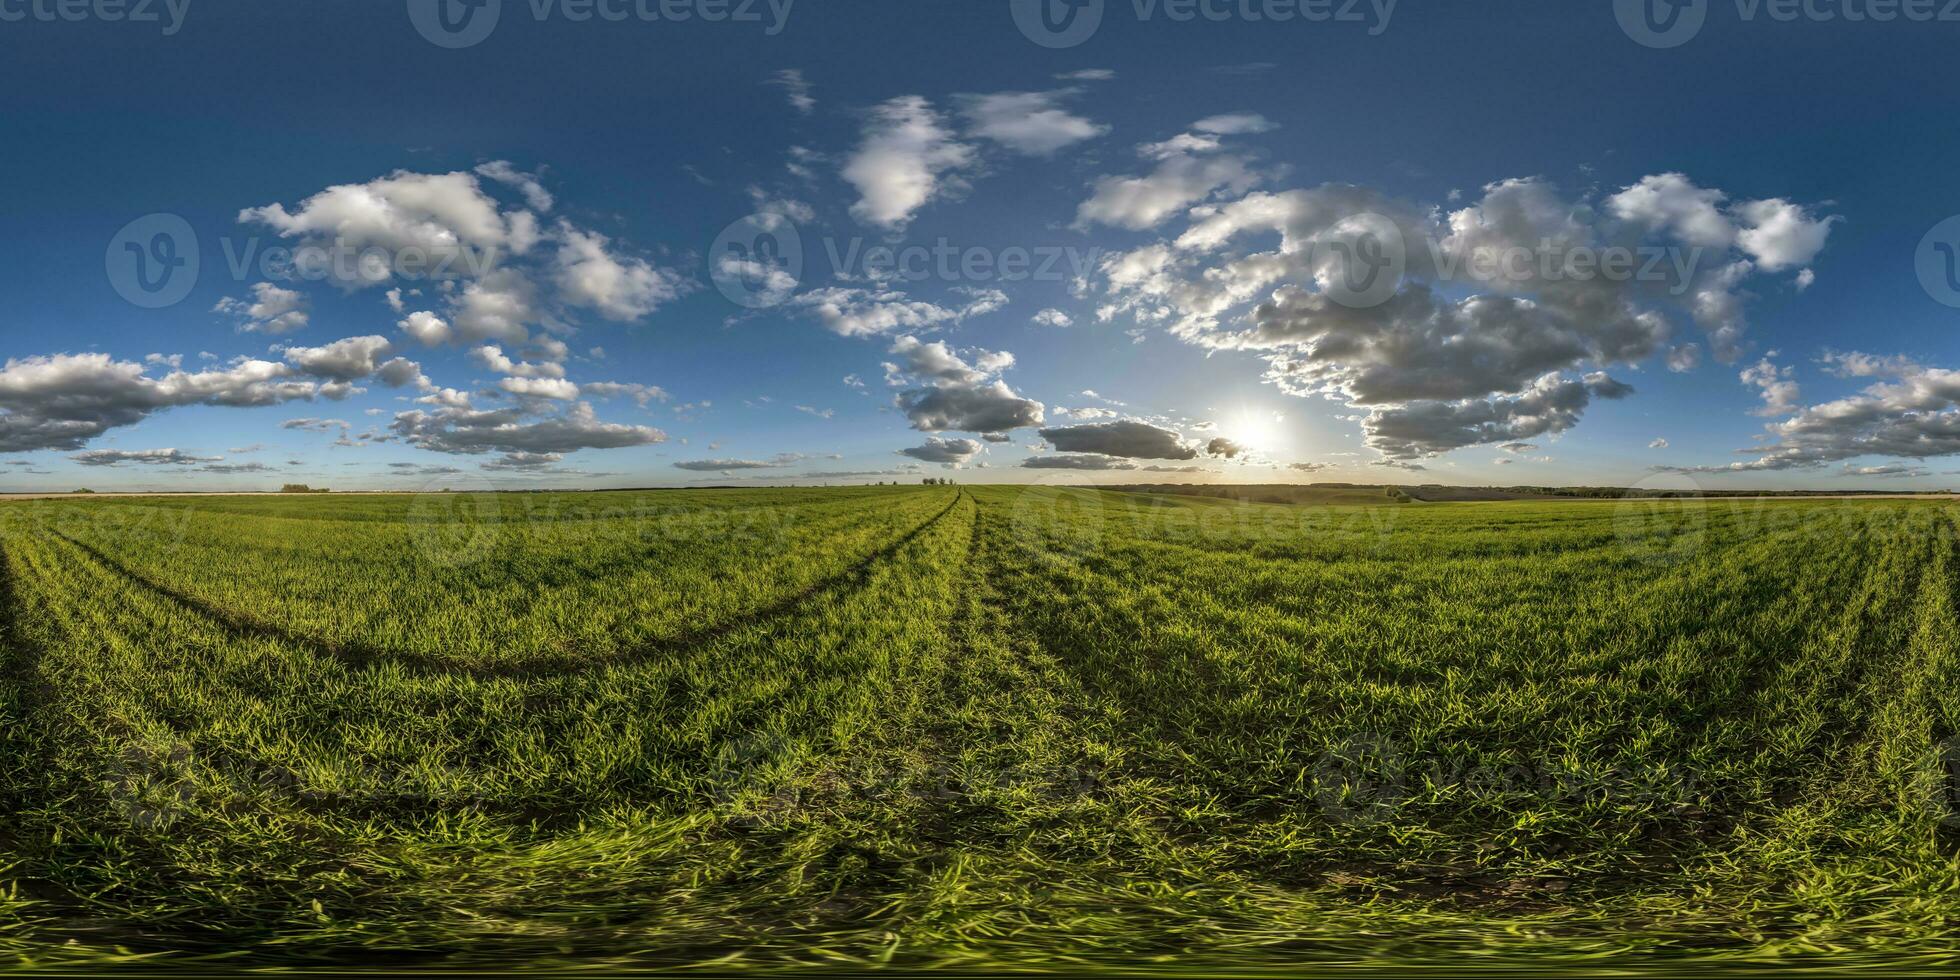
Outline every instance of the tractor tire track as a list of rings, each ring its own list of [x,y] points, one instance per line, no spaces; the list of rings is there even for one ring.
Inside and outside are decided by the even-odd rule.
[[[365,644],[340,641],[305,634],[239,611],[222,607],[138,572],[90,544],[56,530],[53,534],[117,576],[207,619],[236,636],[284,643],[358,671],[388,667],[419,677],[465,677],[478,680],[546,680],[635,663],[685,651],[720,640],[744,628],[790,616],[812,600],[861,587],[878,565],[888,560],[948,516],[966,496],[961,491],[936,515],[855,563],[759,609],[714,624],[602,656],[551,656],[516,663],[474,666],[391,652]]]

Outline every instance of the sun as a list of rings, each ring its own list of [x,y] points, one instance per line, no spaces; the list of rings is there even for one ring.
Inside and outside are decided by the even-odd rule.
[[[1222,434],[1246,450],[1268,455],[1280,452],[1286,448],[1289,441],[1283,424],[1285,416],[1273,412],[1247,409],[1240,412],[1237,416],[1222,427]]]

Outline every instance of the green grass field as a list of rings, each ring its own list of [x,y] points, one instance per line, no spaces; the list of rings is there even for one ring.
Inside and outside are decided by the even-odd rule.
[[[117,498],[0,503],[0,655],[0,957],[22,965],[328,964],[833,966],[1104,967],[1169,971],[1438,966],[1639,971],[1763,964],[1948,969],[1960,958],[1960,826],[1951,816],[1948,742],[1960,721],[1955,504],[1931,501],[1591,501],[1290,506],[1083,490],[936,487],[538,495]]]

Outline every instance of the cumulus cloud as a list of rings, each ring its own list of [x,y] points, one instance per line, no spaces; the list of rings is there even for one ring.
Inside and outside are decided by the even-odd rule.
[[[392,344],[383,336],[361,336],[342,339],[321,347],[294,347],[285,349],[283,357],[300,371],[308,375],[343,382],[357,381],[376,374],[385,358],[392,352]]]
[[[553,196],[542,184],[538,175],[521,171],[508,161],[497,160],[480,165],[474,170],[477,174],[505,185],[518,189],[530,207],[541,214],[551,211],[555,203]]]
[[[1103,455],[1054,455],[1029,457],[1022,462],[1022,467],[1032,469],[1109,470],[1133,470],[1137,468],[1135,464],[1125,460]]]
[[[1758,389],[1764,403],[1752,413],[1769,417],[1787,415],[1799,408],[1800,386],[1794,379],[1794,368],[1780,367],[1771,360],[1777,352],[1772,353],[1744,369],[1739,376],[1742,382]]]
[[[1106,175],[1094,181],[1091,196],[1079,206],[1075,225],[1082,229],[1098,223],[1137,231],[1156,226],[1181,211],[1221,193],[1241,196],[1262,180],[1245,154],[1226,150],[1225,138],[1270,130],[1271,124],[1256,114],[1236,113],[1201,119],[1190,131],[1162,141],[1137,146],[1137,155],[1156,164],[1151,172],[1141,175]]]
[[[237,318],[243,331],[279,335],[294,332],[307,326],[310,320],[306,297],[298,291],[283,288],[263,281],[253,286],[253,298],[248,301],[227,297],[217,304],[213,311]]]
[[[1040,429],[1040,434],[1056,450],[1066,453],[1091,453],[1124,458],[1185,460],[1197,458],[1199,451],[1185,444],[1177,432],[1134,420],[1116,421]]]
[[[898,405],[912,422],[915,429],[928,432],[959,431],[982,433],[998,433],[1013,429],[1038,425],[1043,421],[1043,406],[1038,402],[1019,397],[1005,382],[997,381],[973,386],[946,385],[905,391],[898,396]]]
[[[399,328],[425,346],[493,340],[517,346],[531,341],[533,328],[563,329],[586,309],[615,322],[639,320],[692,288],[687,276],[617,250],[608,237],[561,220],[547,228],[538,217],[557,204],[537,176],[500,159],[466,172],[423,174],[401,171],[369,182],[331,186],[291,208],[278,203],[242,210],[239,221],[269,227],[293,242],[298,273],[352,290],[385,286],[389,309],[402,316]],[[226,300],[219,309],[243,318],[249,328],[275,332],[305,325],[298,293],[262,286],[256,302]],[[488,190],[509,187],[522,197],[526,206],[505,208]],[[410,313],[410,294],[438,301]],[[430,284],[425,288],[404,289],[403,281]]]
[[[806,292],[792,300],[796,307],[814,316],[830,331],[846,337],[871,336],[895,331],[924,329],[957,320],[960,313],[932,303],[912,300],[904,292],[840,287],[830,287]]]
[[[657,268],[643,259],[619,257],[608,250],[609,239],[595,232],[585,232],[561,222],[558,235],[560,242],[556,260],[556,282],[561,294],[571,305],[593,309],[609,319],[626,322],[647,316],[660,305],[679,296],[686,280],[677,273]]]
[[[556,471],[563,458],[562,454],[551,452],[509,452],[494,460],[486,461],[480,464],[479,468],[487,471],[518,472],[534,473]]]
[[[1960,371],[1926,366],[1905,358],[1831,352],[1824,359],[1836,374],[1877,380],[1854,395],[1796,409],[1789,418],[1767,424],[1767,444],[1738,452],[1757,457],[1725,466],[1683,468],[1695,472],[1778,470],[1814,467],[1868,456],[1919,460],[1960,454]]]
[[[175,369],[160,377],[150,376],[144,364],[116,360],[104,353],[11,357],[0,370],[0,452],[23,452],[41,449],[80,450],[90,440],[111,429],[135,424],[163,409],[192,405],[252,407],[319,398],[342,399],[353,391],[346,381],[299,377],[294,365],[242,358],[227,366],[192,372]]]
[[[1621,398],[1631,393],[1630,387],[1599,374],[1579,382],[1548,373],[1517,395],[1449,402],[1421,401],[1375,408],[1364,422],[1368,445],[1391,461],[1413,460],[1468,446],[1513,441],[1563,432],[1575,426],[1593,397]]]
[[[1143,176],[1103,176],[1095,182],[1090,198],[1079,205],[1076,223],[1078,227],[1102,224],[1132,230],[1140,230],[1156,226],[1180,211],[1220,191],[1243,193],[1260,180],[1245,158],[1231,154],[1209,154],[1217,146],[1214,140],[1202,144],[1181,146],[1161,155],[1154,170]]]
[[[902,229],[919,209],[941,194],[946,176],[972,163],[973,148],[955,140],[929,102],[921,96],[896,97],[874,109],[864,129],[862,142],[846,163],[841,175],[859,191],[860,199],[850,208],[857,220],[892,230]]]
[[[570,401],[580,397],[580,387],[574,383],[560,378],[541,378],[507,377],[500,380],[498,384],[499,389],[507,393],[521,397]]]
[[[392,282],[398,268],[412,262],[431,273],[445,264],[450,274],[458,274],[499,253],[522,256],[539,240],[536,217],[531,211],[502,211],[472,173],[422,174],[400,171],[366,183],[334,185],[306,199],[291,211],[280,202],[242,210],[239,222],[263,225],[303,246],[295,251],[301,272],[356,288]]]
[[[541,317],[536,284],[526,275],[513,267],[494,271],[464,286],[450,303],[448,323],[451,327],[444,340],[458,342],[477,342],[492,340],[515,344],[526,344],[530,338],[529,326]]]
[[[954,439],[929,437],[924,445],[899,450],[898,454],[929,463],[936,463],[956,467],[966,464],[983,451],[984,447],[981,442],[969,439]]]
[[[1072,326],[1075,321],[1065,312],[1059,309],[1049,308],[1040,311],[1033,316],[1032,322],[1039,326],[1063,328]]]
[[[397,414],[390,428],[409,444],[435,452],[468,455],[527,452],[568,454],[579,450],[621,448],[657,444],[666,440],[666,434],[652,427],[601,422],[588,403],[578,402],[554,414],[538,414],[523,406],[483,411],[464,408],[438,408],[432,411],[416,410]]]
[[[470,360],[481,367],[509,377],[532,379],[537,378],[560,379],[565,376],[564,366],[554,362],[533,363],[514,361],[498,345],[484,345],[473,349],[469,353]]]
[[[1235,458],[1244,451],[1243,447],[1229,439],[1221,437],[1211,439],[1206,445],[1204,452],[1208,455],[1222,457],[1229,459]]]
[[[1075,93],[1069,90],[1044,92],[1005,92],[992,94],[959,96],[960,111],[968,121],[968,136],[993,141],[1017,153],[1032,156],[1049,156],[1068,146],[1105,135],[1109,128],[1061,108],[1060,102]]]
[[[449,342],[453,335],[450,325],[444,320],[431,311],[419,311],[411,314],[398,322],[397,327],[425,346],[438,346]]]
[[[1537,179],[1499,181],[1485,188],[1482,198],[1453,209],[1403,202],[1368,188],[1332,184],[1310,189],[1249,193],[1231,202],[1194,207],[1188,227],[1167,241],[1104,257],[1097,274],[1106,299],[1097,317],[1159,324],[1181,340],[1211,349],[1250,351],[1267,361],[1266,379],[1292,395],[1330,397],[1371,411],[1359,418],[1370,443],[1397,454],[1432,455],[1462,446],[1570,428],[1592,399],[1622,397],[1628,390],[1602,372],[1664,355],[1671,370],[1687,371],[1699,363],[1699,345],[1671,343],[1678,321],[1693,320],[1724,359],[1735,357],[1743,343],[1746,280],[1766,264],[1809,262],[1832,223],[1795,204],[1726,206],[1726,195],[1662,174],[1608,197],[1597,207]],[[1579,260],[1620,253],[1632,267],[1614,275]],[[1378,272],[1391,276],[1378,291],[1357,298],[1357,282],[1376,282]],[[1391,257],[1369,249],[1402,244]]]
[[[895,404],[921,432],[959,431],[994,434],[1041,424],[1045,417],[1043,404],[1020,396],[998,375],[1016,363],[1011,353],[981,350],[957,352],[943,342],[924,342],[910,336],[901,336],[889,350],[902,362],[888,365],[888,375],[899,384],[914,384],[897,395]]]
[[[224,457],[207,457],[191,455],[174,448],[130,451],[112,450],[92,450],[69,457],[82,466],[101,467],[132,463],[148,465],[177,465],[182,466],[220,462]]]
[[[1606,206],[1620,219],[1638,223],[1652,230],[1667,229],[1688,244],[1725,250],[1736,245],[1764,272],[1777,272],[1808,265],[1824,246],[1837,216],[1818,217],[1809,208],[1781,199],[1750,200],[1728,205],[1728,195],[1719,190],[1700,187],[1682,173],[1652,175],[1606,200]]]

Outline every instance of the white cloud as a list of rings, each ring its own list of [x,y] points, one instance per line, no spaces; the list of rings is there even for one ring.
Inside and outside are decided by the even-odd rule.
[[[1132,230],[1148,229],[1221,190],[1241,194],[1260,180],[1243,158],[1228,154],[1200,156],[1179,148],[1164,155],[1154,171],[1145,176],[1106,176],[1096,180],[1091,197],[1079,206],[1076,225],[1105,224]]]
[[[550,192],[542,186],[538,175],[521,172],[507,161],[498,160],[479,165],[474,171],[481,176],[518,189],[532,209],[540,213],[549,212],[556,202]]]
[[[112,466],[128,463],[136,463],[148,465],[191,465],[221,462],[224,457],[206,457],[191,455],[174,448],[131,451],[111,450],[93,450],[77,454],[69,458],[81,465],[93,467]]]
[[[1072,326],[1074,321],[1067,313],[1059,309],[1049,308],[1040,311],[1033,316],[1032,322],[1039,326],[1063,328]]]
[[[1040,429],[1040,433],[1056,450],[1067,453],[1088,453],[1128,458],[1186,460],[1197,458],[1198,450],[1185,444],[1177,432],[1136,420],[1116,421]]]
[[[392,344],[383,336],[362,336],[343,339],[321,347],[306,348],[296,347],[284,349],[283,356],[287,361],[306,374],[336,381],[352,382],[374,375],[382,362],[392,351]]]
[[[578,402],[555,414],[538,415],[525,407],[481,411],[459,408],[442,408],[432,411],[416,410],[397,414],[390,428],[411,445],[437,452],[473,455],[493,452],[566,454],[584,449],[624,448],[665,442],[666,434],[651,427],[605,423],[597,419],[589,404]]]
[[[1137,468],[1135,464],[1122,459],[1103,455],[1055,455],[1053,456],[1033,456],[1023,460],[1021,466],[1030,469],[1057,469],[1101,471],[1106,470],[1133,470]]]
[[[263,281],[253,287],[253,298],[250,302],[228,297],[218,303],[213,311],[239,318],[243,331],[279,335],[294,332],[308,326],[307,298],[300,292],[283,288]]]
[[[1626,389],[1600,372],[1666,354],[1670,369],[1693,370],[1701,347],[1670,342],[1678,319],[1696,320],[1722,355],[1733,356],[1742,346],[1746,279],[1759,268],[1739,239],[1763,214],[1723,211],[1720,192],[1703,191],[1677,175],[1660,175],[1610,197],[1602,214],[1537,179],[1503,181],[1486,186],[1482,200],[1452,210],[1398,201],[1371,189],[1344,185],[1248,195],[1228,203],[1194,208],[1190,225],[1172,240],[1105,257],[1098,273],[1108,296],[1096,315],[1166,326],[1175,337],[1210,349],[1256,351],[1268,361],[1267,379],[1292,395],[1333,397],[1372,410],[1360,420],[1371,445],[1398,458],[1570,428],[1594,397],[1620,397]],[[1356,281],[1357,233],[1363,230],[1402,240],[1406,262],[1379,303],[1348,303],[1330,284]],[[1638,276],[1569,276],[1554,258],[1632,245],[1685,260]],[[1732,243],[1726,252],[1684,242]]]
[[[960,110],[968,122],[967,136],[991,140],[1021,155],[1048,157],[1066,147],[1105,135],[1110,128],[1061,108],[1059,102],[1074,93],[1066,90],[1046,92],[1006,92],[982,95],[959,96]]]
[[[578,398],[580,393],[579,386],[567,380],[555,378],[506,377],[499,381],[498,387],[505,392],[522,397],[541,398],[568,401]]]
[[[1724,466],[1686,468],[1695,471],[1748,471],[1808,468],[1867,456],[1918,459],[1960,455],[1960,371],[1926,366],[1902,357],[1879,357],[1867,354],[1831,352],[1825,355],[1826,365],[1841,376],[1879,379],[1857,394],[1797,409],[1790,418],[1767,424],[1767,445],[1739,451],[1757,458]]]
[[[957,468],[966,464],[984,451],[984,443],[969,439],[954,439],[929,437],[924,445],[899,450],[898,454],[929,463],[937,463]]]
[[[1725,250],[1736,245],[1763,271],[1772,273],[1807,265],[1824,248],[1830,228],[1839,218],[1813,216],[1809,209],[1782,199],[1752,200],[1725,207],[1726,193],[1698,186],[1682,173],[1652,175],[1606,200],[1607,208],[1620,219],[1641,224],[1651,230],[1667,230],[1687,244]]]
[[[908,335],[897,339],[890,352],[900,357],[903,363],[888,365],[888,378],[901,386],[910,377],[918,384],[899,393],[894,404],[905,413],[915,429],[928,432],[959,431],[993,434],[1041,424],[1045,408],[1038,402],[1021,397],[997,375],[1015,363],[1011,353],[979,350],[969,352],[970,362],[943,342],[923,342]]]
[[[393,281],[396,269],[414,261],[430,271],[447,262],[452,273],[480,266],[487,254],[523,255],[538,239],[536,217],[529,211],[503,212],[471,173],[423,174],[401,171],[366,183],[332,186],[303,201],[295,212],[277,203],[241,210],[239,222],[264,224],[285,238],[298,239],[304,247],[295,251],[302,272],[352,287],[377,285]]]
[[[103,353],[47,355],[8,359],[0,372],[0,452],[24,452],[42,449],[79,450],[92,439],[113,428],[134,425],[158,411],[173,407],[196,405],[252,407],[319,398],[344,398],[353,391],[348,381],[299,378],[293,365],[242,358],[225,367],[193,372],[174,370],[159,378],[148,375],[144,364],[116,360]]]
[[[677,273],[657,268],[642,259],[620,257],[608,251],[609,239],[597,233],[581,231],[568,224],[561,224],[558,233],[560,243],[556,261],[556,283],[561,294],[569,304],[595,309],[605,317],[618,321],[636,320],[650,314],[660,305],[679,296],[685,279]]]
[[[486,369],[500,374],[521,378],[561,379],[565,377],[565,369],[561,364],[549,362],[533,363],[514,361],[499,347],[494,345],[484,345],[469,351],[469,357],[472,362]]]
[[[810,115],[816,108],[817,102],[812,93],[812,86],[806,79],[800,69],[789,68],[780,70],[770,76],[769,83],[783,89],[789,104],[801,114]]]
[[[939,194],[945,175],[968,165],[973,157],[972,148],[953,139],[928,101],[918,96],[901,96],[876,108],[865,128],[862,143],[843,167],[842,177],[857,189],[861,198],[850,210],[858,220],[893,230],[902,229],[915,213]]]
[[[1788,415],[1799,408],[1800,388],[1794,377],[1794,369],[1790,367],[1779,367],[1770,359],[1777,354],[1773,351],[1755,364],[1743,369],[1739,379],[1745,384],[1758,388],[1764,404],[1752,414],[1768,416]]]
[[[842,336],[853,337],[871,336],[895,331],[924,329],[957,320],[961,314],[932,303],[910,299],[905,293],[887,290],[870,290],[841,287],[826,287],[798,295],[791,300],[794,307],[817,317],[827,329]]]
[[[527,343],[530,338],[529,325],[539,318],[536,287],[526,275],[514,268],[501,268],[467,284],[452,303],[448,322],[452,329],[447,339],[458,342],[475,342],[495,340],[513,344]]]
[[[655,401],[665,401],[669,399],[668,393],[660,387],[635,383],[601,382],[593,382],[580,385],[582,393],[588,396],[602,398],[631,397],[640,407],[645,408]]]
[[[1277,128],[1277,124],[1273,123],[1260,114],[1251,112],[1240,112],[1215,115],[1193,123],[1191,128],[1195,131],[1220,135],[1240,135],[1264,133]]]
[[[1835,217],[1815,218],[1806,208],[1781,199],[1745,202],[1737,208],[1737,215],[1744,226],[1738,234],[1738,245],[1755,259],[1758,267],[1767,272],[1776,272],[1808,265],[1824,247],[1831,227],[1839,219]]]
[[[420,311],[410,315],[398,322],[397,327],[425,346],[437,346],[449,342],[453,335],[450,325],[434,313],[429,311]]]

